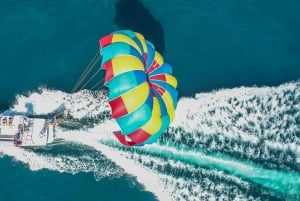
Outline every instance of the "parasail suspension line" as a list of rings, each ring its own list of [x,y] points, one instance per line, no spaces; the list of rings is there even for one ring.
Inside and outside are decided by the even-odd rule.
[[[71,92],[72,93],[73,93],[77,90],[80,85],[91,71],[95,66],[100,59],[101,57],[99,49],[96,53],[96,54],[90,63],[82,74],[81,76],[76,83],[73,88]]]
[[[102,87],[103,85],[103,82],[105,78],[103,78],[103,79],[99,81],[94,85],[92,86],[90,90],[94,90],[98,85],[102,84],[102,86],[99,87]]]
[[[88,85],[89,82],[102,70],[100,67],[98,69],[90,78],[80,89],[81,90]]]

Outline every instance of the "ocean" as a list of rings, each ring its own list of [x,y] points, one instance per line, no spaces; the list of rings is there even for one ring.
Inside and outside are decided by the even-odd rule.
[[[144,201],[253,200],[300,200],[300,25],[300,2],[295,0],[280,1],[234,0],[223,1],[197,0],[184,1],[132,0],[72,1],[2,0],[0,4],[0,78],[0,111],[23,113],[33,116],[44,116],[62,109],[71,113],[76,120],[74,124],[58,126],[57,136],[65,142],[47,147],[22,149],[15,147],[0,147],[0,201],[29,200],[39,201],[62,200]],[[111,133],[119,128],[111,118],[105,90],[92,91],[87,88],[71,93],[72,88],[99,49],[99,38],[120,29],[129,29],[142,33],[173,67],[173,74],[178,80],[179,99],[174,122],[170,126],[168,130],[156,143],[141,147],[127,148],[119,144]],[[97,79],[103,79],[103,71]]]

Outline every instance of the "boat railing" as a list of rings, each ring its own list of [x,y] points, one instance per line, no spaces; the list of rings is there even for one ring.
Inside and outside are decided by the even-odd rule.
[[[24,128],[22,141],[26,143],[29,141],[31,141],[34,145],[33,136],[33,127],[34,121],[31,119],[28,123],[28,125],[24,125]]]

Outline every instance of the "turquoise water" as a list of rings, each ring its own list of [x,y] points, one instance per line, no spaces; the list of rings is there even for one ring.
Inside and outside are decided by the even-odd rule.
[[[33,172],[24,164],[14,161],[7,157],[5,157],[0,159],[0,167],[2,172],[5,171],[5,173],[1,173],[1,189],[0,200],[7,200],[11,201],[24,200],[75,200],[81,201],[90,200],[125,200],[129,201],[134,200],[155,200],[154,196],[147,192],[140,192],[136,190],[136,184],[130,184],[131,182],[128,178],[124,177],[117,179],[109,179],[111,178],[102,179],[101,182],[96,181],[93,173],[79,173],[75,176],[68,173],[60,173],[55,171],[43,170]]]
[[[151,157],[157,157],[164,158],[170,160],[178,161],[197,166],[203,168],[215,169],[244,179],[255,183],[260,185],[262,188],[266,188],[272,190],[277,193],[284,195],[284,199],[291,200],[298,199],[300,195],[300,176],[299,172],[295,171],[282,171],[274,169],[268,169],[256,164],[249,161],[243,160],[237,160],[222,154],[218,153],[209,154],[200,149],[196,149],[188,148],[184,146],[180,146],[168,145],[166,144],[159,147],[153,147],[141,149],[137,148],[133,151],[143,155],[148,155]],[[125,148],[110,142],[104,142],[113,147],[117,147],[121,150]],[[268,199],[277,199],[271,197]]]
[[[190,96],[197,92],[237,86],[270,85],[277,85],[284,82],[298,79],[300,75],[299,42],[300,29],[297,25],[300,20],[299,12],[300,8],[298,1],[288,0],[284,4],[280,1],[273,1],[269,4],[258,1],[247,1],[242,3],[233,0],[220,3],[209,1],[199,1],[193,0],[188,2],[172,1],[172,6],[166,1],[161,2],[129,0],[115,1],[90,1],[86,2],[76,1],[69,2],[32,0],[28,1],[6,0],[0,2],[1,9],[0,20],[1,31],[0,36],[1,44],[0,51],[1,81],[9,84],[1,85],[0,105],[4,108],[14,99],[15,94],[34,89],[41,85],[45,85],[52,88],[70,91],[83,70],[88,64],[98,49],[98,38],[114,30],[131,28],[141,32],[154,43],[172,65],[179,82],[179,90],[182,95]]]
[[[14,102],[16,95],[35,91],[41,86],[66,92],[70,92],[75,83],[98,49],[98,38],[118,29],[131,29],[143,33],[157,48],[168,62],[173,65],[175,75],[179,82],[179,91],[181,96],[192,96],[200,92],[209,92],[223,88],[231,88],[245,86],[276,86],[280,84],[296,81],[300,78],[300,2],[295,0],[279,1],[259,1],[249,0],[241,2],[234,0],[222,2],[207,0],[174,1],[132,0],[75,1],[1,0],[0,5],[0,70],[1,81],[0,90],[0,111],[7,109]],[[105,177],[97,180],[91,172],[78,171],[74,175],[71,170],[61,173],[56,170],[45,169],[34,171],[25,164],[6,156],[0,159],[0,201],[16,200],[22,197],[27,200],[157,200],[152,193],[144,191],[140,185],[130,184],[134,179],[126,177],[126,172],[115,178]],[[229,191],[242,196],[240,200],[284,200],[288,197],[279,189],[272,187],[272,183],[262,181],[258,178],[246,177],[242,170],[232,167],[228,170],[224,168],[201,165],[205,157],[194,162],[183,159],[178,160],[189,165],[184,169],[167,164],[165,172],[151,163],[147,164],[148,159],[135,158],[158,172],[187,180],[196,177],[202,181],[209,180],[209,185],[201,183],[206,193],[210,192],[213,198],[220,195],[229,195],[224,200],[235,197]],[[242,163],[254,162],[256,170],[266,170],[270,179],[275,170],[284,175],[297,175],[295,182],[299,181],[300,166],[293,152],[271,149],[269,158],[263,154],[253,159],[243,155],[243,150],[232,152],[223,147],[213,150],[234,157]],[[279,127],[278,136],[292,135],[296,138],[283,137],[281,141],[287,144],[291,142],[299,146],[299,131],[289,133],[289,125]],[[294,127],[299,128],[298,108],[292,108],[300,96],[291,93],[292,101],[290,114],[286,119],[293,119]],[[238,146],[249,145],[244,140],[229,139],[227,143]],[[293,195],[300,189],[295,184],[294,188],[283,190]],[[228,175],[239,178],[242,174],[243,182],[233,180],[223,175]],[[181,186],[166,179],[165,184],[172,186]],[[199,187],[195,183],[187,185],[188,190]],[[50,150],[50,155],[57,155],[57,147]],[[230,186],[219,191],[219,183]],[[195,139],[182,139],[186,145]],[[203,200],[209,199],[203,195],[194,195]],[[25,179],[28,183],[25,188],[21,179]],[[219,177],[215,170],[225,172]],[[285,161],[286,156],[292,157],[291,161]],[[212,169],[212,173],[205,173],[206,169]],[[181,200],[189,200],[182,194]],[[269,159],[274,155],[280,159]],[[66,150],[59,149],[63,155]],[[250,143],[249,147],[256,146]],[[219,141],[214,138],[212,142]],[[210,145],[203,147],[209,149]]]

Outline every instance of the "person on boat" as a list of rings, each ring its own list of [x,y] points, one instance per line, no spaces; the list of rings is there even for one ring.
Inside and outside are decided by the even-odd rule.
[[[57,125],[58,125],[58,121],[56,115],[54,115],[50,120],[51,125],[54,127]]]
[[[59,123],[57,118],[55,114],[50,120],[50,124],[52,125],[52,130],[54,138],[55,137],[56,129],[55,128],[58,124]]]
[[[46,132],[48,135],[49,131],[49,120],[45,120],[44,125],[41,131],[40,132],[40,137],[43,137],[45,134]]]
[[[22,144],[22,136],[21,132],[18,132],[15,134],[14,141],[15,146],[18,146]]]
[[[14,117],[10,116],[8,121],[8,125],[11,126],[12,126],[13,118]]]
[[[19,124],[18,127],[18,132],[22,134],[23,132],[24,134],[24,125],[23,124]]]
[[[5,125],[7,124],[7,117],[4,117],[2,120],[2,124]]]
[[[29,123],[27,118],[25,118],[27,117],[23,118],[23,124],[24,130],[29,130],[29,126],[28,125]]]

